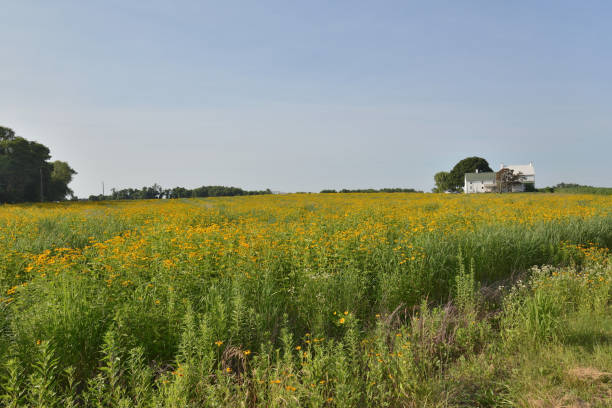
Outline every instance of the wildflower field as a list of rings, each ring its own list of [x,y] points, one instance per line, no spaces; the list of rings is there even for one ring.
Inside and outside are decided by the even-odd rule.
[[[585,401],[599,407],[612,403],[612,314],[612,273],[609,250],[612,246],[612,196],[547,194],[453,195],[395,193],[391,194],[301,194],[223,198],[18,205],[0,205],[0,337],[2,402],[7,406],[137,406],[246,406],[340,407],[361,406],[548,406],[556,401]],[[585,365],[596,373],[585,379],[574,370]]]

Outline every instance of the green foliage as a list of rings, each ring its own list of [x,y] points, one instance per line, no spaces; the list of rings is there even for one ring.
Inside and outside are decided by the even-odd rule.
[[[106,381],[105,388],[105,404],[111,406],[119,406],[125,394],[125,391],[122,386],[121,381],[123,374],[123,361],[120,349],[117,341],[115,329],[112,327],[104,334],[104,342],[102,348],[102,356],[101,360],[103,364],[100,370]]]
[[[127,362],[127,384],[134,407],[142,407],[147,406],[151,395],[154,376],[152,370],[146,363],[144,356],[144,352],[142,348],[138,347],[130,350]]]
[[[579,312],[584,315],[596,316],[604,313],[607,303],[611,300],[610,268],[599,264],[590,264],[581,273],[577,274],[575,269],[567,268],[555,268],[548,266],[532,268],[530,280],[525,283],[518,281],[505,298],[501,323],[505,340],[507,345],[523,344],[526,340],[535,345],[544,344],[552,340],[562,339],[567,336],[566,327],[563,323],[568,314]]]
[[[3,374],[1,378],[3,393],[0,398],[4,402],[4,406],[14,408],[22,406],[24,398],[25,389],[23,385],[23,370],[19,361],[15,358],[11,358],[6,361]]]
[[[15,138],[15,134],[13,130],[12,129],[0,126],[0,141],[5,141],[12,140]]]
[[[435,174],[434,177],[435,186],[432,192],[440,193],[447,192],[445,191],[457,192],[461,191],[464,185],[464,178],[466,173],[471,173],[477,170],[480,172],[493,172],[489,165],[485,159],[478,157],[468,157],[458,162],[450,172],[442,171]]]
[[[200,197],[222,197],[272,194],[270,189],[258,191],[248,191],[237,187],[215,186],[203,186],[193,189],[189,189],[182,187],[178,187],[166,189],[155,183],[153,186],[147,187],[146,186],[141,189],[128,188],[119,190],[111,189],[111,195],[91,195],[88,199],[91,201],[116,200],[162,199],[170,199]]]
[[[19,137],[10,129],[0,126],[0,203],[12,203],[23,202],[63,200],[71,191],[68,186],[73,174],[77,174],[64,162],[57,161],[49,164],[50,150],[42,144]]]
[[[32,365],[32,371],[28,378],[28,393],[27,395],[28,405],[32,407],[53,407],[58,401],[57,391],[56,391],[58,375],[57,376],[58,362],[48,341],[39,341],[34,362]]]
[[[555,186],[537,189],[537,191],[542,192],[551,192],[570,194],[585,194],[608,195],[612,195],[612,188],[608,187],[596,187],[571,183],[560,183]]]
[[[290,316],[285,314],[281,320],[277,347],[265,342],[256,353],[227,343],[220,344],[207,318],[197,315],[189,305],[185,310],[176,362],[153,369],[147,362],[142,348],[136,347],[125,354],[117,328],[113,325],[104,334],[100,350],[99,371],[79,385],[71,366],[63,370],[48,341],[40,341],[30,368],[25,369],[19,359],[8,358],[1,380],[3,405],[49,407],[72,406],[112,407],[259,406],[281,407],[426,406],[493,406],[522,403],[530,386],[520,378],[535,376],[539,382],[553,374],[565,389],[574,388],[585,398],[606,398],[606,382],[601,382],[602,391],[584,389],[573,379],[563,380],[568,375],[555,369],[558,365],[586,363],[584,345],[576,355],[565,342],[590,342],[592,336],[601,336],[592,326],[581,324],[589,314],[606,336],[612,335],[612,321],[608,322],[610,309],[612,269],[607,262],[587,264],[584,269],[543,267],[533,269],[527,283],[518,282],[507,291],[500,311],[484,313],[490,306],[475,287],[473,261],[470,268],[460,267],[455,278],[454,301],[445,305],[431,305],[424,300],[412,315],[399,308],[387,315],[377,316],[370,329],[363,331],[356,316],[351,311],[338,311],[329,315],[337,331],[331,338],[310,332],[296,339],[289,327]],[[610,363],[611,344],[601,351],[602,364]],[[585,294],[594,290],[598,301],[585,299]],[[540,354],[530,354],[535,346],[542,348]],[[545,353],[550,347],[556,350],[554,357]],[[532,400],[549,397],[534,393]],[[607,375],[591,368],[596,375]]]
[[[58,161],[54,161],[52,164],[53,168],[47,189],[47,199],[51,201],[59,201],[63,200],[68,196],[73,196],[73,192],[68,186],[76,172],[66,162]]]
[[[475,273],[474,260],[472,259],[470,263],[469,271],[467,273],[462,255],[460,250],[459,255],[459,271],[455,278],[455,302],[463,313],[468,314],[475,311],[476,301],[476,290]]]
[[[0,202],[8,202],[41,201],[41,178],[44,186],[44,182],[49,180],[50,169],[50,165],[47,161],[49,158],[49,149],[42,145],[35,142],[31,142],[21,137],[14,137],[0,141]]]
[[[434,192],[441,193],[448,191],[455,191],[455,187],[451,173],[442,171],[435,174],[434,177],[435,185]]]
[[[460,191],[464,184],[464,177],[466,173],[471,173],[477,170],[480,172],[493,172],[488,163],[484,158],[476,157],[468,157],[458,162],[450,172],[450,186],[452,190]]]

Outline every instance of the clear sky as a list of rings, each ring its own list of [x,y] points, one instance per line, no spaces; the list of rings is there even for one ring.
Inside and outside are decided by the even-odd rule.
[[[0,125],[11,127],[20,135],[49,146],[54,159],[67,161],[78,173],[71,186],[80,197],[100,193],[102,180],[108,188],[140,187],[157,182],[163,186],[233,185],[245,188],[290,191],[318,191],[324,188],[411,187],[430,191],[434,172],[450,169],[460,159],[473,155],[485,157],[495,170],[501,164],[535,163],[537,187],[565,181],[612,187],[612,1],[286,1],[55,1],[1,0],[0,17]]]

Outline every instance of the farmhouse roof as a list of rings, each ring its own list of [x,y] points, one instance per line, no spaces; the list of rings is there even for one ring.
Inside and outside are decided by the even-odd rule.
[[[494,182],[495,180],[495,173],[493,172],[480,172],[478,173],[466,173],[465,176],[465,181],[470,182],[483,182],[487,181]]]
[[[535,174],[535,170],[533,164],[534,163],[530,163],[526,165],[506,165],[502,164],[499,169],[507,168],[511,169],[515,173],[521,173],[524,175],[533,175]]]

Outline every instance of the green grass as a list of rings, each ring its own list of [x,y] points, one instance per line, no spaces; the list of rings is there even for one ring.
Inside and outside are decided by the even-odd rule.
[[[377,317],[375,323],[365,330],[353,313],[340,310],[333,316],[335,329],[329,331],[330,339],[313,332],[296,339],[288,329],[287,316],[279,323],[278,346],[266,341],[258,350],[247,351],[218,340],[218,325],[234,326],[239,334],[248,316],[224,312],[222,306],[212,314],[195,313],[190,307],[176,329],[178,347],[171,365],[147,363],[141,346],[126,334],[124,325],[131,326],[134,322],[124,321],[119,310],[106,333],[88,333],[87,321],[101,317],[87,314],[72,318],[73,329],[55,337],[75,347],[74,352],[97,353],[81,349],[79,341],[87,336],[99,338],[99,372],[85,383],[75,383],[80,367],[61,367],[55,349],[59,344],[41,341],[30,356],[31,346],[5,361],[2,385],[7,406],[67,406],[71,404],[86,406],[296,406],[387,406],[391,407],[486,406],[609,406],[612,402],[612,284],[612,266],[607,265],[591,264],[582,269],[545,267],[533,270],[526,282],[519,282],[509,288],[490,287],[477,290],[473,269],[463,267],[457,274],[454,301],[440,306],[423,301],[417,309],[398,308],[393,313]],[[38,318],[50,330],[67,325],[46,315]],[[143,321],[140,330],[150,333],[156,322]],[[82,288],[65,288],[77,299]],[[37,317],[33,315],[23,321],[36,322]]]

